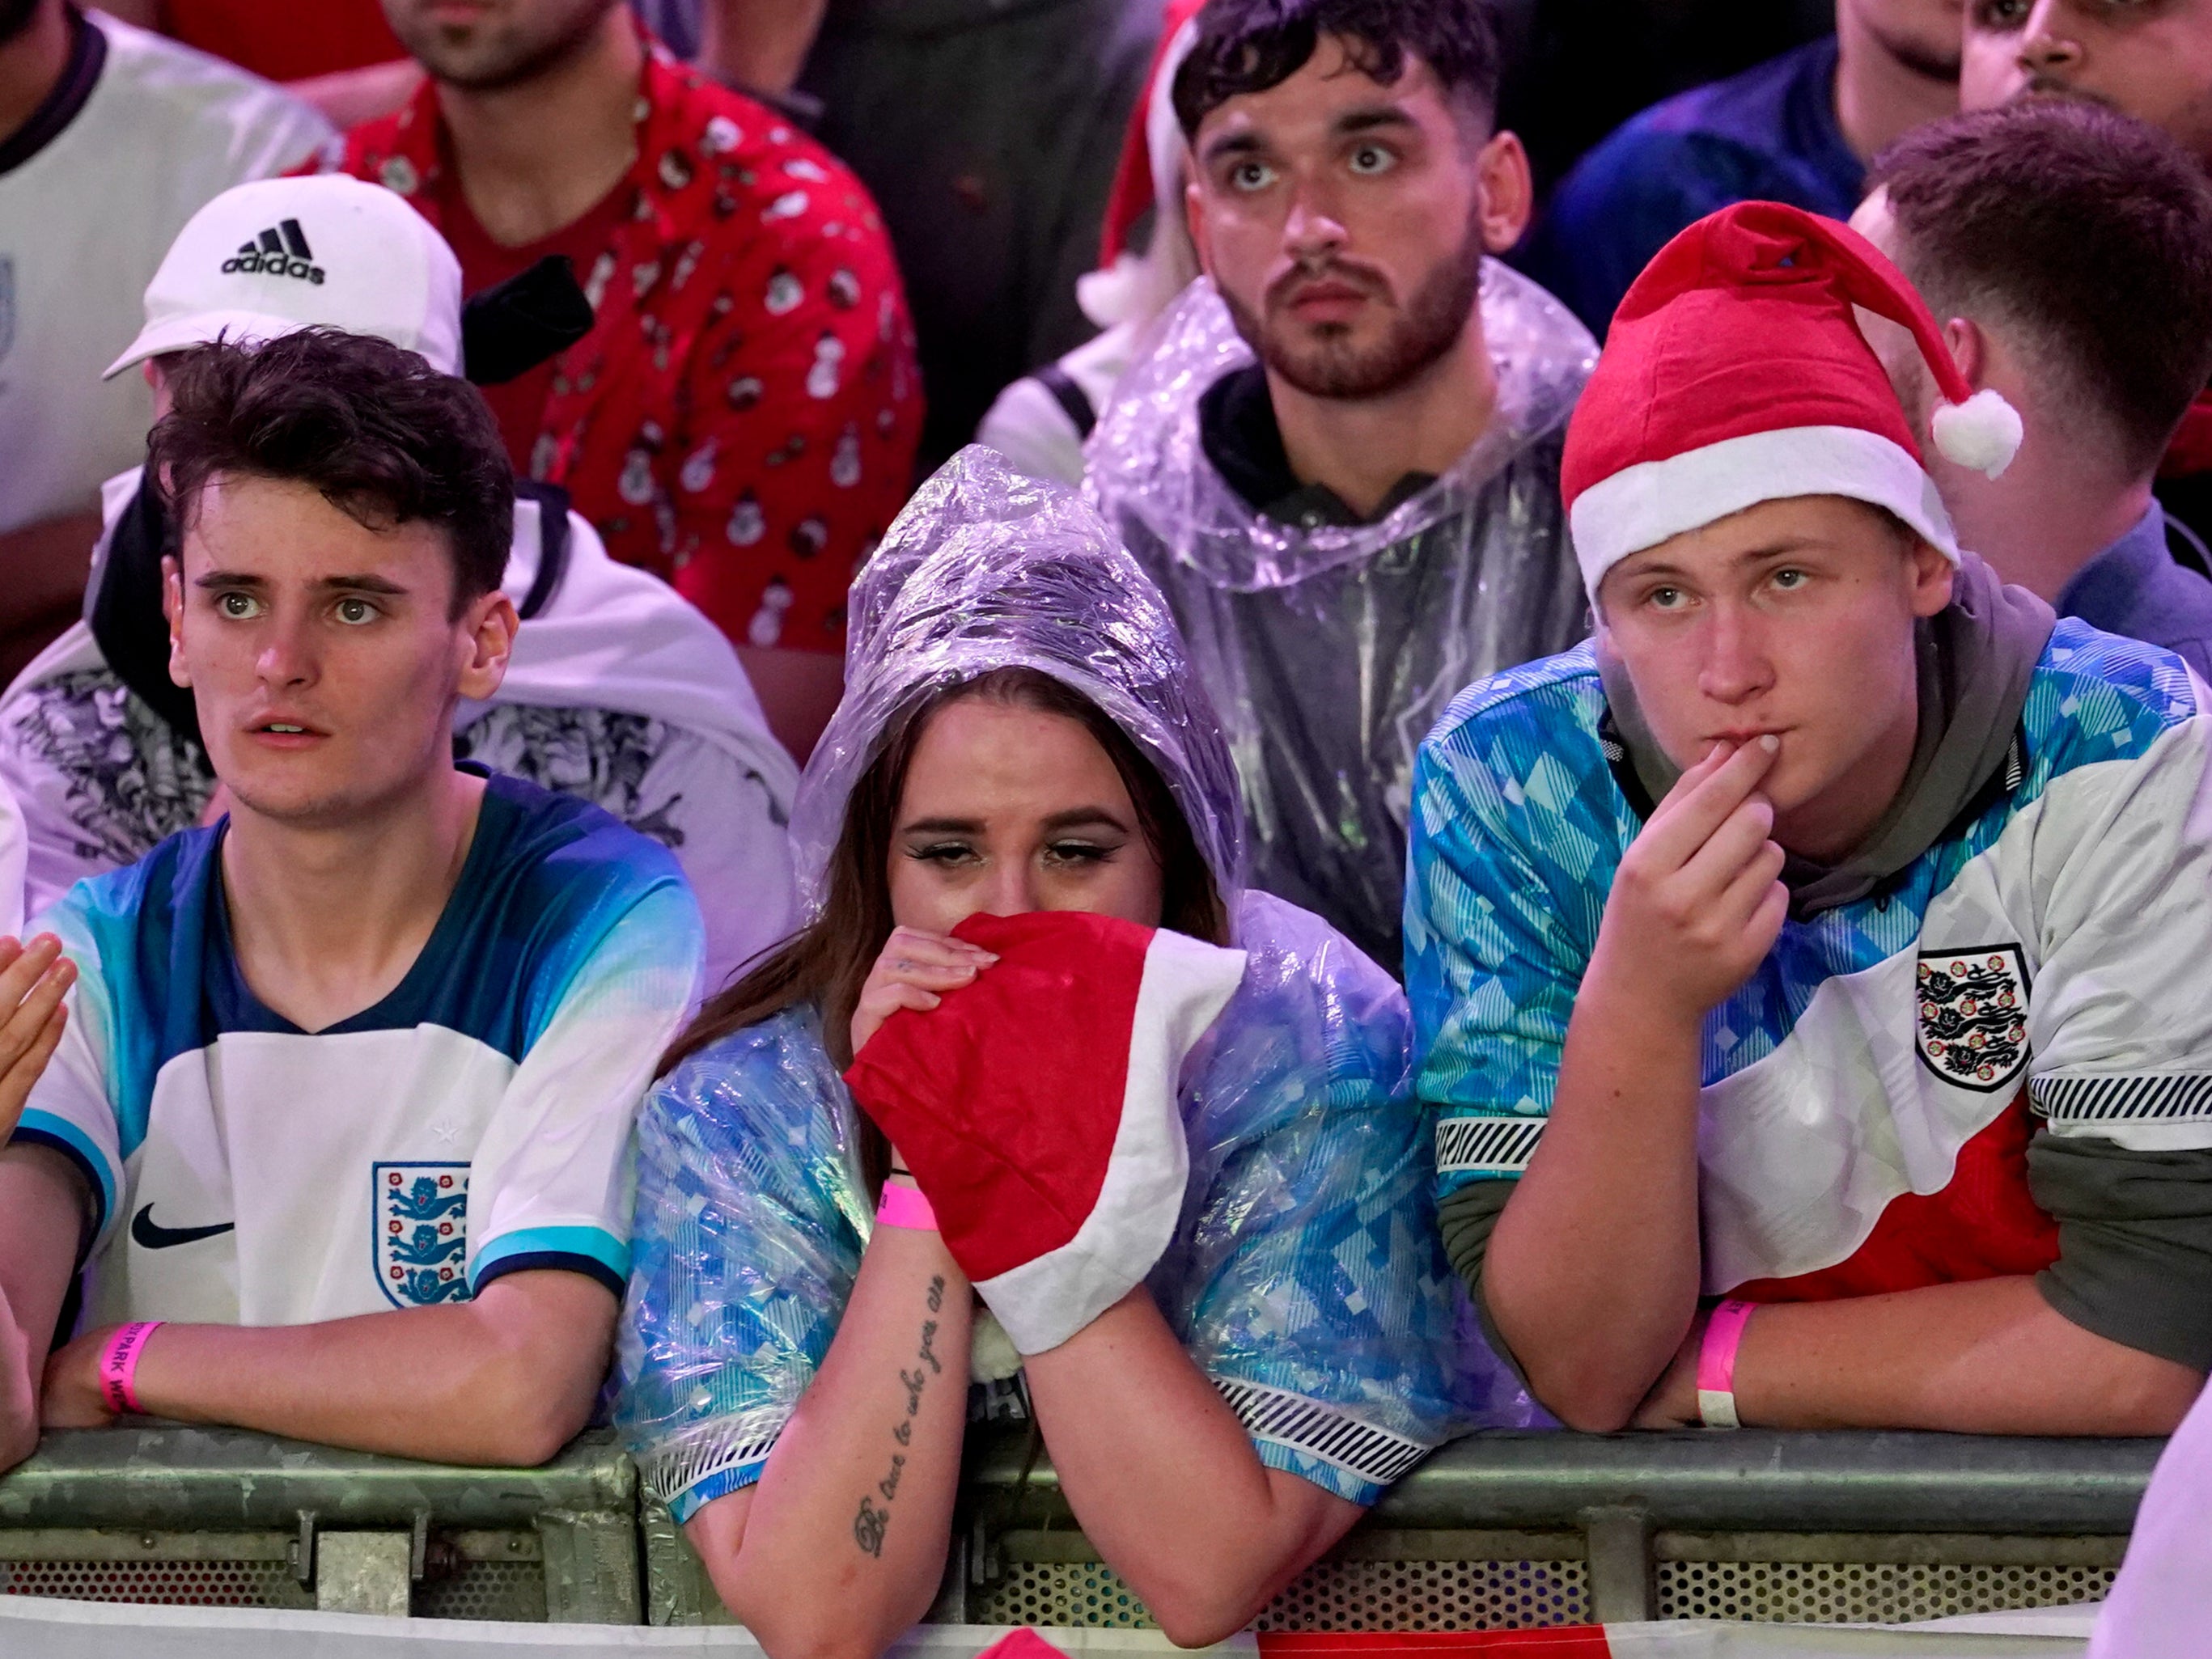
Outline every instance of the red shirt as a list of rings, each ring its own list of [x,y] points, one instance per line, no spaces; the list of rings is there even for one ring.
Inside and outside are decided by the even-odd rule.
[[[912,329],[887,234],[865,189],[836,158],[771,111],[703,80],[655,47],[644,67],[637,162],[623,191],[629,199],[611,246],[582,276],[599,316],[593,332],[556,360],[526,471],[565,488],[617,558],[661,573],[739,644],[842,651],[848,583],[908,495],[923,410]],[[434,91],[427,84],[404,111],[350,132],[342,167],[407,196],[433,224],[447,230],[461,197],[444,156]]]
[[[173,38],[278,82],[396,60],[408,55],[387,25],[377,0],[163,0],[159,11],[160,27]]]
[[[626,179],[578,219],[544,239],[511,247],[495,241],[481,225],[459,190],[453,191],[444,205],[442,230],[460,265],[464,293],[471,295],[513,277],[549,255],[567,255],[580,281],[586,280],[612,245],[632,202],[634,189]],[[517,473],[526,475],[551,394],[557,364],[550,359],[508,382],[479,388],[496,418]]]

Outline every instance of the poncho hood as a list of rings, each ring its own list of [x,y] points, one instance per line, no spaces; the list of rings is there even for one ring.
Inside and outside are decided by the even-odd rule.
[[[1018,475],[994,451],[971,445],[925,483],[895,521],[852,587],[844,696],[805,770],[791,823],[803,913],[811,919],[824,901],[823,879],[853,790],[905,711],[934,693],[1005,668],[1030,668],[1063,683],[1099,707],[1158,769],[1180,805],[1229,915],[1236,916],[1243,877],[1243,823],[1229,748],[1161,594],[1094,510],[1070,489]]]

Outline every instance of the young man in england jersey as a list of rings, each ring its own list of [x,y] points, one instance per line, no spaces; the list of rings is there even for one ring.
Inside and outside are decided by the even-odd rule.
[[[2212,1366],[2212,1002],[2201,975],[2212,945],[2212,696],[2178,655],[2065,619],[1960,549],[1901,407],[1854,318],[1857,306],[1909,329],[1939,389],[1929,442],[1954,465],[2000,472],[2020,447],[2021,418],[1994,391],[1972,392],[1911,285],[1856,233],[1792,207],[1748,202],[1683,231],[1632,288],[1569,431],[1562,481],[1598,633],[1577,651],[1500,674],[1465,691],[1422,748],[1407,929],[1422,1097],[1434,1105],[1444,1237],[1492,1331],[1546,1405],[1572,1426],[1892,1427],[1983,1432],[2126,1435],[2169,1432]]]
[[[173,678],[192,690],[203,741],[232,807],[214,826],[175,834],[133,866],[79,883],[43,920],[76,968],[64,1032],[0,1158],[0,1337],[41,1382],[37,1422],[93,1426],[128,1411],[445,1461],[530,1465],[550,1457],[588,1419],[627,1271],[629,1127],[657,1055],[691,1001],[702,942],[697,908],[671,854],[590,805],[453,763],[455,701],[487,698],[504,673],[517,616],[499,586],[513,534],[513,477],[490,416],[475,391],[384,339],[311,329],[253,347],[215,345],[179,360],[149,458],[181,538],[167,577]],[[35,1441],[21,1385],[0,1395],[0,1453],[20,1458]],[[76,1269],[84,1268],[77,1334],[46,1353]]]

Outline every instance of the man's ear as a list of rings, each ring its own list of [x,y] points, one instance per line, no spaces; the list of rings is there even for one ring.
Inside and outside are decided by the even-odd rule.
[[[1187,228],[1202,271],[1210,276],[1212,273],[1209,235],[1201,185],[1194,179],[1184,185],[1183,204]]]
[[[1518,136],[1509,131],[1498,132],[1486,142],[1476,156],[1478,207],[1485,249],[1492,255],[1502,255],[1512,250],[1527,230],[1534,208],[1533,173],[1528,155]]]
[[[1908,580],[1912,614],[1918,618],[1932,617],[1948,607],[1953,596],[1956,570],[1954,564],[1923,538],[1909,532]]]
[[[519,616],[510,599],[501,591],[495,589],[469,604],[460,625],[466,647],[458,690],[463,698],[477,702],[488,701],[503,682],[519,624]]]
[[[1989,339],[1978,324],[1963,316],[1954,316],[1942,325],[1942,333],[1945,346],[1960,372],[1972,387],[1978,391],[1985,387],[1992,354]]]
[[[178,556],[165,555],[161,561],[163,611],[168,629],[170,649],[167,672],[173,683],[181,688],[190,688],[191,682],[183,652],[182,637],[183,604],[180,567]]]

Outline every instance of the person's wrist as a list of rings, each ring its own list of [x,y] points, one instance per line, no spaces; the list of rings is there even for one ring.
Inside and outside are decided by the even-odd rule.
[[[1653,1038],[1685,1037],[1695,1042],[1705,1016],[1720,999],[1706,1000],[1678,962],[1670,972],[1663,965],[1642,963],[1634,946],[1625,945],[1611,917],[1600,930],[1599,939],[1576,996],[1577,1013],[1587,1005],[1601,1012],[1607,1024],[1615,1029],[1632,1029]]]
[[[95,1360],[95,1380],[102,1404],[112,1415],[145,1413],[137,1389],[139,1364],[151,1340],[166,1322],[138,1321],[118,1326],[100,1342]]]

